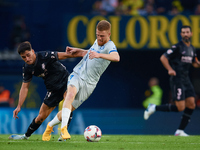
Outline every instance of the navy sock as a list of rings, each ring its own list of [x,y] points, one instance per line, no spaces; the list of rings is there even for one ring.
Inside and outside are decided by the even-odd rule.
[[[176,105],[167,104],[165,105],[160,105],[156,106],[156,111],[160,111],[171,112],[178,112],[178,109]]]
[[[187,126],[190,121],[191,116],[194,110],[195,109],[190,109],[186,107],[182,116],[180,125],[178,129],[183,130],[184,130],[186,126]]]
[[[35,121],[35,117],[32,122],[29,126],[26,133],[24,134],[28,137],[30,137],[33,132],[37,130],[40,126],[42,124],[36,124]]]
[[[68,123],[67,127],[69,127],[71,120],[72,120],[73,112],[71,112]]]

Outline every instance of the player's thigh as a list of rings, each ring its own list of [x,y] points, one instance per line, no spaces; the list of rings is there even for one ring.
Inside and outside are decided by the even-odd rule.
[[[42,103],[39,113],[41,115],[46,117],[47,116],[54,110],[56,106],[52,107],[47,106],[46,104]]]
[[[185,96],[190,102],[190,100],[193,101],[196,96],[194,88],[191,82],[189,80],[185,85]]]
[[[195,104],[195,96],[196,96],[194,88],[191,82],[189,81],[191,80],[188,80],[185,85],[186,90],[185,88],[185,93],[186,97],[185,95],[186,99],[185,98],[186,102],[186,107],[191,108],[189,109],[194,109],[196,105]]]
[[[69,84],[71,85],[68,85],[67,90],[67,94],[65,99],[70,100],[72,101],[75,97],[76,93],[77,95],[77,90],[76,86],[73,85],[73,84]]]
[[[180,101],[185,100],[185,90],[184,85],[180,82],[171,82],[170,84],[172,95],[173,102],[174,101]]]
[[[43,103],[41,104],[43,105],[41,105],[39,113],[35,120],[36,123],[42,123],[49,115],[55,108],[57,106],[53,107],[50,107]]]
[[[84,81],[80,82],[81,85],[78,92],[77,93],[75,98],[72,104],[72,106],[76,109],[85,101],[87,100],[94,90],[96,86],[96,84],[92,85]]]
[[[63,87],[59,89],[54,91],[48,92],[47,93],[44,99],[44,104],[45,104],[50,107],[54,107],[59,105],[57,104],[61,103],[59,102],[63,100],[64,93],[65,93],[67,89],[67,85],[64,85]]]
[[[66,101],[71,101],[71,103],[72,103],[74,99],[80,88],[80,84],[81,80],[79,76],[77,74],[73,73],[72,72],[68,78],[67,90],[67,94],[65,100],[63,104],[64,105],[68,102]]]

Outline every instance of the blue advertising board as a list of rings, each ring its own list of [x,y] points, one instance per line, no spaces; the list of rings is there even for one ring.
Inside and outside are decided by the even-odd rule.
[[[73,118],[69,127],[69,134],[83,134],[86,127],[90,125],[97,125],[101,129],[103,134],[136,134],[134,135],[143,134],[160,134],[173,135],[178,126],[180,122],[181,114],[183,113],[170,113],[158,112],[154,114],[146,121],[143,118],[143,114],[144,110],[142,109],[83,109],[78,109],[74,111]],[[13,114],[12,113],[14,109],[10,108],[0,108],[0,134],[24,134],[32,121],[37,115],[40,109],[22,109],[18,115],[19,119],[12,118]],[[198,118],[200,110],[196,110],[193,115],[190,123],[185,131],[191,135],[200,135],[199,124],[200,122]],[[42,134],[46,128],[47,123],[57,114],[57,110],[54,110],[49,116],[42,124],[34,134]],[[59,134],[58,127],[60,127],[55,125],[53,134]]]

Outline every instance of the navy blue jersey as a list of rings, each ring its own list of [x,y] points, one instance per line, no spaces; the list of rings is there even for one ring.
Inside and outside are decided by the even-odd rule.
[[[42,51],[44,52],[40,52],[36,53],[36,59],[35,64],[31,65],[29,65],[25,63],[23,69],[23,82],[29,82],[32,80],[32,76],[42,77],[44,80],[45,85],[47,89],[47,91],[51,91],[60,89],[65,84],[67,84],[67,79],[69,74],[64,65],[58,61],[58,59],[57,52],[47,51]]]
[[[188,46],[183,43],[183,41],[180,41],[180,42],[172,46],[170,50],[169,48],[164,54],[168,59],[171,66],[176,72],[176,76],[173,78],[177,78],[184,79],[188,78],[189,70],[189,69],[191,65],[195,60],[196,55],[196,51],[194,47],[192,45]]]

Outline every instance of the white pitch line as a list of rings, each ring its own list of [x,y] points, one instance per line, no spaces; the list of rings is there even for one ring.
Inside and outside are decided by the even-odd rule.
[[[150,143],[142,142],[126,142],[127,145],[127,143],[132,144],[154,144],[158,142],[148,142]],[[15,142],[26,142],[24,141],[16,140],[12,140],[14,141],[0,141],[0,143],[5,143],[5,142],[9,143],[10,142],[10,143]],[[70,141],[70,143],[85,143],[88,141]],[[117,140],[116,142],[87,142],[90,143],[116,143],[117,142],[118,144]],[[49,141],[52,142],[61,143],[65,143],[66,142],[67,144],[68,141]],[[26,141],[27,142],[31,142],[29,143],[36,142],[49,142],[47,141]],[[186,143],[184,144],[189,144],[200,145],[200,143]],[[183,144],[181,143],[177,143],[176,141],[176,144]],[[165,143],[159,143],[162,144],[167,144]]]

